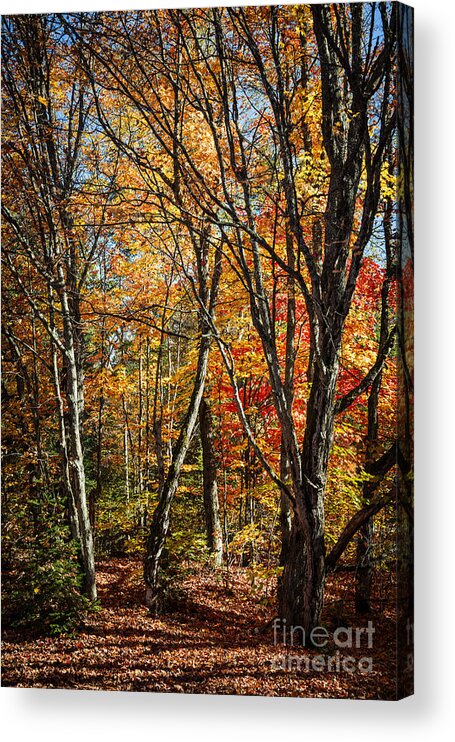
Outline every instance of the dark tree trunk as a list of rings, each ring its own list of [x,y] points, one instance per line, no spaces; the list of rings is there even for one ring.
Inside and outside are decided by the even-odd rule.
[[[286,561],[281,582],[279,614],[281,620],[286,619],[287,629],[298,627],[304,630],[295,633],[295,639],[309,645],[311,629],[318,625],[323,605],[325,577],[324,560],[318,557],[318,543],[306,536],[305,532],[294,519],[292,526]]]
[[[289,546],[281,582],[279,611],[281,619],[286,618],[288,626],[302,626],[306,642],[313,627],[319,624],[323,603],[325,580],[325,546],[324,541],[325,521],[323,500],[325,488],[328,459],[332,443],[334,419],[334,397],[339,362],[335,359],[329,372],[324,377],[316,366],[314,378],[307,409],[307,422],[301,458],[301,478],[299,483],[297,468],[291,466],[293,477],[293,490],[296,496],[296,501]]]
[[[356,573],[355,606],[357,613],[362,614],[370,612],[371,608],[371,595],[373,571],[372,558],[372,551],[374,528],[373,516],[365,522],[358,532],[356,551],[357,569]],[[376,446],[378,438],[378,403],[382,377],[382,373],[379,373],[373,384],[368,400],[368,423],[366,465],[370,464],[374,459]],[[367,481],[363,484],[362,495],[362,505],[367,506],[370,502],[377,484]]]
[[[355,605],[356,612],[359,614],[369,613],[371,609],[371,595],[373,571],[372,562],[372,549],[374,528],[373,517],[364,524],[360,530],[358,537],[356,548],[356,561],[357,565],[356,574]]]
[[[381,293],[381,304],[380,327],[377,363],[383,360],[378,367],[378,372],[372,384],[368,399],[368,425],[366,439],[366,447],[365,470],[368,471],[374,463],[378,453],[379,427],[378,407],[382,382],[382,371],[385,360],[381,353],[389,334],[389,292],[394,270],[392,240],[393,204],[390,198],[383,219],[384,239],[386,255],[386,270]],[[365,522],[358,532],[356,554],[357,565],[355,601],[356,612],[362,615],[371,611],[371,596],[373,573],[372,553],[374,529],[374,515]],[[378,483],[366,480],[363,485],[362,492],[362,506],[366,507],[371,504],[371,500]],[[393,150],[389,155],[389,165],[393,168]]]
[[[286,328],[286,347],[284,381],[284,391],[289,411],[292,410],[294,394],[295,348],[296,320],[295,281],[290,274],[287,278],[287,305]],[[280,496],[280,522],[281,536],[280,567],[284,568],[287,562],[291,544],[292,518],[292,508],[288,497],[282,492]],[[280,477],[283,482],[289,481],[290,471],[288,453],[284,439],[282,437],[280,449]],[[292,235],[288,225],[286,232],[286,251],[288,263],[291,269],[295,270],[295,264]],[[282,605],[284,598],[281,594],[283,587],[283,577],[281,573],[278,580],[278,605]]]

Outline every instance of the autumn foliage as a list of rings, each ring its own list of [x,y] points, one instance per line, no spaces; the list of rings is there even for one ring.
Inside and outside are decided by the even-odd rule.
[[[118,594],[134,602],[135,632],[143,621],[149,631],[173,611],[187,623],[189,601],[206,605],[208,626],[220,605],[228,599],[233,621],[243,612],[258,629],[277,614],[309,631],[324,619],[335,625],[357,610],[390,628],[400,611],[396,600],[397,512],[410,498],[411,350],[407,339],[403,377],[402,340],[411,334],[410,316],[402,311],[412,277],[412,255],[400,252],[409,212],[401,217],[403,180],[396,140],[400,95],[397,80],[397,12],[387,4],[298,6],[4,17],[3,38],[2,170],[3,318],[2,324],[3,520],[4,619],[7,630],[57,634],[89,630],[108,618],[111,570],[132,570],[132,583]],[[214,691],[286,693],[280,679],[233,691],[229,680]],[[128,667],[119,687],[144,690],[143,676]],[[346,686],[324,688],[313,681],[309,694],[346,695]],[[267,633],[253,640],[255,658],[266,658]],[[96,590],[96,564],[101,564],[101,601]],[[183,675],[174,689],[196,689]],[[92,688],[81,674],[67,682]],[[206,631],[200,610],[196,630]],[[290,694],[306,692],[298,683]]]

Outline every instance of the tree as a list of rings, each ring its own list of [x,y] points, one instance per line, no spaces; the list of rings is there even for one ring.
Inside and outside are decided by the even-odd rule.
[[[182,147],[182,154],[206,200],[206,214],[230,233],[226,243],[248,290],[252,322],[262,343],[290,474],[290,485],[273,474],[273,478],[292,503],[293,523],[282,576],[280,615],[293,625],[303,625],[306,635],[318,621],[322,607],[325,572],[324,505],[327,471],[336,413],[347,402],[335,400],[344,327],[367,244],[372,234],[380,195],[380,178],[386,150],[394,125],[392,98],[395,47],[394,12],[381,5],[379,11],[381,28],[374,45],[363,41],[373,37],[378,23],[375,5],[366,14],[363,6],[314,6],[312,10],[322,104],[322,139],[328,163],[328,187],[324,196],[323,229],[313,233],[322,243],[309,247],[305,209],[302,215],[296,184],[296,144],[289,135],[293,128],[291,101],[296,80],[287,74],[286,48],[287,30],[278,8],[262,9],[260,17],[246,9],[236,9],[171,13],[172,22],[180,32],[188,67],[194,80],[187,103],[200,110],[211,132],[218,160],[220,191],[208,188],[189,152]],[[305,433],[300,444],[281,369],[265,275],[268,255],[294,280],[304,297],[311,329],[311,390],[307,404]],[[258,150],[248,113],[241,113],[241,101],[251,95],[253,89],[270,117],[271,150],[274,154],[272,178],[283,182],[284,201],[281,205],[289,224],[295,266],[272,245],[259,227],[257,217],[256,157]],[[377,368],[346,397],[351,403],[374,379]],[[384,358],[394,339],[391,333],[379,352]],[[208,43],[215,53],[214,60],[205,51]],[[230,34],[226,35],[222,24],[229,24]],[[250,72],[245,75],[240,70],[241,65]]]
[[[203,475],[203,494],[208,546],[213,556],[214,566],[220,567],[222,562],[223,548],[221,526],[219,511],[219,506],[217,476],[217,464],[214,446],[214,437],[215,433],[212,413],[209,402],[206,397],[202,397],[199,409],[199,422],[202,451]]]
[[[8,122],[8,139],[4,143],[4,162],[12,178],[4,192],[2,212],[7,231],[4,253],[5,269],[29,305],[35,319],[47,333],[51,347],[52,369],[59,422],[63,474],[73,533],[79,539],[86,591],[91,600],[96,598],[96,588],[93,537],[88,511],[82,435],[84,408],[84,340],[81,321],[81,294],[91,261],[98,245],[98,235],[93,235],[89,245],[75,226],[75,214],[72,204],[80,174],[78,169],[90,103],[84,79],[79,73],[74,50],[70,48],[66,58],[58,46],[61,29],[57,20],[42,15],[4,19],[3,66],[3,86],[5,97],[5,118]],[[68,106],[54,92],[60,78],[66,82],[73,75]],[[23,278],[24,262],[29,264],[42,284],[30,290]],[[58,356],[63,364],[58,369]]]

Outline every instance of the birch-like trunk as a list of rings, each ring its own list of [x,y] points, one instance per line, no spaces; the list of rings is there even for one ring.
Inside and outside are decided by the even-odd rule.
[[[77,513],[81,558],[84,576],[84,589],[90,600],[95,600],[97,596],[95,569],[95,560],[93,536],[88,507],[82,439],[82,415],[84,407],[83,387],[81,361],[81,353],[76,351],[76,346],[80,349],[81,337],[75,342],[75,328],[67,293],[63,278],[63,273],[60,268],[60,276],[59,296],[62,313],[67,382],[66,395],[68,407],[67,418],[68,450],[68,460],[70,480]]]
[[[213,558],[213,563],[215,567],[221,566],[223,553],[222,530],[219,509],[216,456],[213,442],[214,438],[213,420],[209,402],[204,396],[201,401],[199,412],[199,420],[202,452],[203,474],[203,496],[207,538],[207,543]]]

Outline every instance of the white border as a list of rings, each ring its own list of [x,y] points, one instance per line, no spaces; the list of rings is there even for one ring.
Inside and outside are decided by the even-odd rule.
[[[133,736],[135,740],[209,739],[216,742],[249,739],[340,739],[340,733],[352,742],[403,740],[449,739],[449,724],[453,719],[454,638],[451,630],[455,623],[453,549],[455,538],[455,448],[452,432],[454,425],[454,371],[453,298],[455,291],[455,268],[454,135],[455,122],[453,77],[455,41],[454,0],[414,0],[416,23],[416,381],[417,398],[416,411],[416,540],[416,696],[398,703],[200,696],[2,689],[0,695],[0,720],[7,738],[49,742],[60,739],[88,742],[95,739],[124,742]],[[176,7],[190,4],[178,0],[130,3],[119,0],[15,0],[11,2],[0,1],[1,13],[124,9],[128,7]],[[204,0],[193,5],[241,4],[229,1]]]

